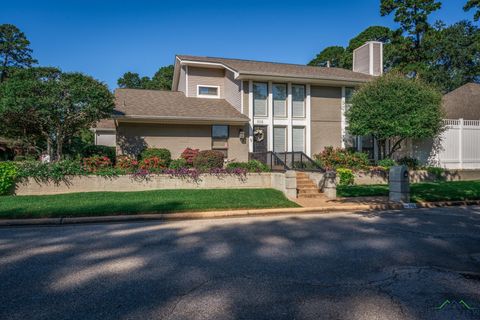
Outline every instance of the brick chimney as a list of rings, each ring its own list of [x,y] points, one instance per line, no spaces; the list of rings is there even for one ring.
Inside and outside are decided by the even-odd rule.
[[[371,75],[375,76],[379,76],[383,74],[383,43],[376,41],[368,41],[363,45],[357,48],[353,52],[353,71]]]

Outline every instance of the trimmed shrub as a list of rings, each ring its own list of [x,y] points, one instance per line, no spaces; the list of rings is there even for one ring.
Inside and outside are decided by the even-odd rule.
[[[354,183],[354,175],[352,171],[352,170],[345,168],[339,168],[337,169],[336,170],[337,174],[339,177],[339,184],[340,186],[344,186],[353,185]]]
[[[181,158],[185,159],[186,162],[188,166],[193,166],[193,162],[194,160],[197,156],[199,152],[199,149],[195,149],[187,148],[182,152],[181,157]]]
[[[124,155],[122,156],[118,156],[116,160],[116,168],[122,170],[126,172],[131,172],[135,171],[138,167],[139,163],[137,160],[132,157]]]
[[[181,158],[173,160],[170,162],[169,169],[172,169],[177,170],[188,167],[187,162],[185,159]]]
[[[428,173],[433,175],[435,176],[435,180],[437,180],[441,181],[446,179],[445,174],[445,169],[440,167],[427,167],[425,168]]]
[[[164,167],[168,167],[172,159],[171,158],[171,154],[169,150],[168,149],[160,148],[148,148],[143,151],[142,151],[140,155],[140,159],[143,160],[155,158],[158,158],[160,162],[159,165]]]
[[[10,192],[14,185],[17,174],[17,168],[15,164],[11,162],[0,162],[0,195],[4,195],[9,193]]]
[[[82,150],[81,154],[82,158],[90,158],[94,156],[107,157],[110,159],[111,163],[114,163],[116,156],[116,149],[117,148],[113,147],[98,145],[89,145],[85,147]]]
[[[418,169],[419,165],[419,163],[418,159],[409,157],[404,157],[398,160],[397,161],[399,165],[403,165],[407,166],[410,170],[414,170]]]
[[[227,164],[227,169],[236,169],[238,168],[247,170],[249,172],[266,172],[270,171],[268,167],[268,166],[257,160],[251,160],[247,162],[232,162]]]
[[[224,156],[222,152],[214,150],[204,150],[199,152],[197,156],[194,158],[193,163],[194,167],[201,170],[208,170],[214,168],[223,168],[224,160]]]
[[[369,163],[368,154],[359,152],[352,152],[348,150],[341,148],[334,148],[330,146],[324,149],[320,154],[314,155],[314,157],[319,163],[322,167],[328,170],[340,168],[348,168],[354,170],[359,170],[368,167]]]
[[[112,167],[112,162],[109,157],[105,156],[91,156],[93,157],[85,158],[83,160],[83,166],[85,170],[86,171],[90,173],[97,173],[104,170]]]
[[[378,161],[378,166],[388,169],[392,167],[397,165],[397,164],[394,159],[386,158]]]

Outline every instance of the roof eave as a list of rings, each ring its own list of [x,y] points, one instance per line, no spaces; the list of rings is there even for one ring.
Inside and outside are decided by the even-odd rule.
[[[166,116],[157,116],[135,115],[122,115],[113,117],[119,122],[154,123],[160,123],[193,124],[215,124],[219,123],[224,124],[239,124],[243,125],[249,122],[249,118],[216,118],[208,117],[210,118],[200,117],[188,117]]]
[[[373,77],[370,79],[358,79],[346,78],[324,77],[304,77],[292,75],[278,75],[255,73],[240,73],[237,79],[240,80],[252,80],[267,81],[271,81],[304,82],[312,84],[330,84],[357,85],[368,82],[374,79]]]

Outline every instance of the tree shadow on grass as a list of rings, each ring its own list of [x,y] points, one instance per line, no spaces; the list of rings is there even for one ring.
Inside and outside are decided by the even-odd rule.
[[[0,228],[0,288],[2,293],[0,308],[0,319],[117,319],[130,318],[153,319],[320,319],[440,319],[459,315],[458,310],[439,312],[433,308],[446,299],[462,299],[480,305],[479,282],[463,277],[460,272],[479,272],[480,210],[456,208],[377,213],[287,216],[157,223],[102,224],[33,228]],[[475,319],[468,314],[461,319]]]

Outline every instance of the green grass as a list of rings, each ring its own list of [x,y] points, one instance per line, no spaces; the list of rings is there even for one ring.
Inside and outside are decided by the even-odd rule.
[[[449,182],[442,182],[420,183],[411,184],[411,201],[415,202],[430,201],[428,202],[441,201],[474,200],[480,200],[480,181],[453,181]],[[358,185],[354,186],[338,186],[337,191],[338,195],[342,197],[387,196],[389,192],[388,185]]]
[[[200,190],[163,190],[136,192],[99,192],[36,196],[6,196],[0,197],[0,219],[17,218],[64,217],[93,216],[120,214],[163,213],[233,209],[275,208],[286,207],[299,207],[296,203],[290,201],[279,191],[271,189],[222,189]]]

